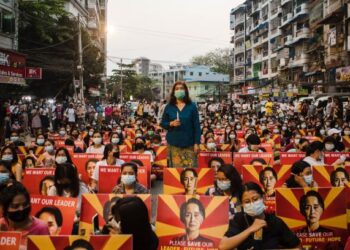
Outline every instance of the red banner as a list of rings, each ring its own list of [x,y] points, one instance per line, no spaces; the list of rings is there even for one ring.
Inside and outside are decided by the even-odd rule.
[[[79,228],[79,234],[87,236],[93,234],[97,231],[102,231],[103,227],[106,223],[111,215],[111,209],[113,206],[120,198],[128,196],[129,195],[111,194],[84,194],[82,197],[82,202],[80,219]],[[148,209],[150,218],[151,218],[151,194],[140,194],[136,195],[142,199],[146,205]]]
[[[126,153],[124,154],[120,154],[120,159],[124,160],[126,162],[130,162],[132,160],[140,160],[143,164],[144,168],[145,166],[150,173],[151,169],[151,156],[148,154],[142,154],[130,153]]]
[[[295,161],[296,162],[303,159],[305,157],[305,153],[301,152],[302,153],[283,152],[280,152],[280,164],[283,165],[293,165]]]
[[[259,158],[264,159],[267,164],[268,165],[272,166],[274,162],[273,152],[247,152],[245,153],[234,153],[233,156],[234,161],[234,165],[239,172],[242,173],[242,166],[245,165],[250,165],[250,164],[254,159]]]
[[[24,78],[25,76],[25,70],[26,60],[25,55],[17,53],[16,52],[0,48],[0,76],[9,77]]]
[[[28,237],[28,250],[43,250],[64,249],[72,247],[68,249],[88,249],[85,247],[89,246],[89,249],[110,250],[110,249],[127,250],[132,250],[132,245],[133,241],[132,239],[132,235],[105,235],[79,236],[75,235],[55,236],[35,236],[33,235]]]
[[[230,152],[200,152],[198,155],[198,164],[199,168],[206,168],[210,167],[208,164],[212,158],[220,158],[227,164],[232,164],[232,153]]]
[[[42,191],[45,193],[49,187],[53,185],[52,181],[48,181],[49,183],[44,182],[43,179],[47,176],[54,176],[55,170],[55,168],[27,168],[29,169],[25,169],[24,174],[22,181],[23,184],[31,195],[34,194],[43,194]]]
[[[100,166],[99,169],[99,174],[98,189],[99,193],[111,193],[113,189],[118,183],[121,173],[121,167],[111,166]],[[145,167],[138,167],[137,180],[143,185],[148,188],[150,188],[149,184],[148,177],[149,176]]]
[[[343,249],[345,241],[347,237],[347,226],[346,203],[346,194],[344,188],[330,188],[308,189],[290,189],[282,188],[276,190],[276,213],[301,240],[303,248],[312,249]]]
[[[324,160],[325,164],[330,165],[331,165],[336,161],[339,159],[340,159],[341,156],[345,156],[346,158],[350,157],[350,153],[334,152],[327,152],[325,153],[324,154]]]
[[[203,194],[213,185],[214,181],[214,170],[207,168],[195,169],[191,169],[188,171],[184,172],[185,169],[181,168],[165,168],[164,173],[163,190],[164,194],[186,194],[186,189],[197,194]],[[183,175],[184,183],[181,183],[181,175]],[[193,170],[196,174],[192,173]]]
[[[227,229],[228,225],[228,209],[229,205],[228,201],[228,197],[220,196],[213,197],[205,196],[188,196],[180,195],[176,196],[168,195],[158,195],[158,201],[156,227],[156,232],[159,239],[159,249],[177,249],[181,250],[190,249],[218,249],[219,243]],[[187,240],[186,228],[192,231],[196,230],[198,234],[197,238],[190,241]],[[196,218],[195,221],[190,223],[186,216],[182,216],[179,214],[198,214],[198,216],[191,215],[191,218]]]
[[[50,235],[67,235],[71,234],[73,226],[73,222],[75,217],[75,213],[77,208],[77,198],[71,198],[61,197],[55,196],[31,195],[31,202],[32,208],[31,212],[33,216],[35,216],[40,219],[47,223],[53,221],[56,221],[47,227],[49,227]],[[60,223],[57,218],[61,218],[61,226]]]
[[[0,232],[0,248],[3,250],[19,250],[21,245],[21,240],[22,234],[19,232]]]

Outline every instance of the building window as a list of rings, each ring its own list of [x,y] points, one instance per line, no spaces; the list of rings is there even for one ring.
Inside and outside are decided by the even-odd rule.
[[[208,90],[209,88],[209,86],[207,85],[205,85],[205,90]]]
[[[15,33],[15,18],[14,13],[12,13],[3,9],[0,9],[0,32],[2,33],[11,34]]]
[[[190,76],[193,76],[193,72],[190,72]]]
[[[198,72],[198,75],[201,76],[202,76],[202,72]]]

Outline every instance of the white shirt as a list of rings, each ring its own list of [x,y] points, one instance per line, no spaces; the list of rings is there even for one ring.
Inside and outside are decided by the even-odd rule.
[[[75,110],[73,108],[69,108],[67,112],[68,122],[75,122]]]
[[[106,159],[104,160],[100,160],[102,161],[97,162],[93,173],[92,178],[93,179],[97,181],[99,180],[99,167],[102,166],[112,166],[108,164]],[[125,163],[123,160],[117,159],[115,165],[111,165],[114,166],[120,166]]]
[[[308,163],[311,166],[321,166],[325,165],[323,161],[318,161],[311,157],[312,156],[308,156],[304,158],[303,161]]]
[[[105,146],[103,145],[100,146],[102,147],[96,148],[92,145],[93,146],[89,146],[86,151],[86,153],[92,153],[99,154],[103,154]]]

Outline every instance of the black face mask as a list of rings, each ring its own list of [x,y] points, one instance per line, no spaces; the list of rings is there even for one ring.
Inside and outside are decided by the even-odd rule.
[[[136,143],[135,145],[135,149],[136,151],[142,149],[146,148],[145,147],[144,143]]]
[[[120,153],[118,152],[114,152],[113,155],[114,158],[119,158],[120,157]]]
[[[24,210],[19,210],[7,213],[7,216],[11,221],[16,222],[22,222],[27,219],[30,214],[31,210],[31,206],[27,206],[29,207],[22,209]]]

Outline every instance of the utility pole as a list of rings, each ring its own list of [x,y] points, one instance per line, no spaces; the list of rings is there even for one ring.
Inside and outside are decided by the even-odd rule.
[[[81,28],[80,15],[78,15],[78,30],[79,28],[78,37],[78,44],[79,62],[78,68],[79,72],[80,92],[80,97],[83,104],[84,102],[84,92],[83,75],[83,58],[82,39]]]
[[[123,68],[123,61],[121,58],[120,65],[120,79],[121,93],[121,97],[120,102],[121,100],[121,105],[123,105],[123,70],[122,72]]]

